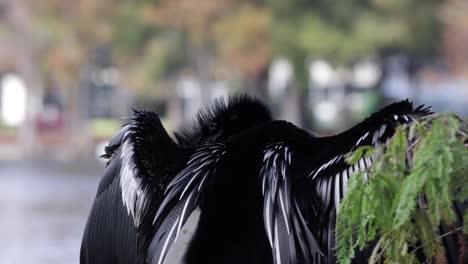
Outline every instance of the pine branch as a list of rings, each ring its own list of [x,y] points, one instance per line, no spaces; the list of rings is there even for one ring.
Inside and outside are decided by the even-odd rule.
[[[337,244],[338,260],[342,263],[350,263],[356,247],[362,249],[379,234],[380,240],[374,247],[370,261],[377,262],[383,258],[387,262],[401,263],[416,260],[416,253],[422,249],[426,258],[418,261],[428,261],[442,252],[441,239],[463,229],[463,225],[449,232],[439,235],[436,230],[441,222],[448,224],[456,221],[461,222],[464,217],[463,212],[455,212],[452,206],[454,201],[467,201],[468,170],[467,125],[462,119],[452,114],[434,114],[422,118],[411,124],[399,127],[392,138],[380,149],[365,148],[356,150],[347,160],[351,163],[374,151],[379,151],[379,155],[371,169],[366,172],[371,176],[365,183],[358,174],[350,179],[348,191],[340,206],[337,228]]]

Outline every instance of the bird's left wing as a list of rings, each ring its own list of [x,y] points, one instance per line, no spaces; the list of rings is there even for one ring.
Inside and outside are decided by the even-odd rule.
[[[312,182],[320,204],[321,223],[317,232],[321,243],[327,250],[327,257],[329,262],[334,262],[332,251],[334,247],[334,236],[333,231],[336,219],[336,211],[339,207],[340,200],[346,195],[348,181],[353,175],[360,171],[364,171],[371,166],[374,161],[375,155],[368,157],[364,156],[354,165],[349,165],[345,160],[345,156],[360,147],[365,146],[370,146],[377,148],[385,143],[394,135],[396,127],[401,124],[412,122],[419,117],[430,113],[428,109],[421,106],[414,108],[409,101],[405,100],[397,103],[392,104],[382,109],[351,129],[340,134],[328,137],[318,138],[317,145],[318,158],[313,161],[312,168],[309,173],[309,178]]]
[[[110,142],[106,149],[104,157],[109,159],[105,173],[100,182],[94,203],[87,222],[82,241],[80,263],[144,263],[148,239],[153,231],[152,221],[156,210],[163,197],[164,187],[168,182],[185,164],[189,156],[188,151],[178,145],[169,137],[156,114],[148,111],[136,111],[134,117]]]

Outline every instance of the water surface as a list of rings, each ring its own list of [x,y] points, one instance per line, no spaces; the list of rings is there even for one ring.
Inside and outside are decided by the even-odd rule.
[[[7,264],[40,263],[56,264],[78,263],[81,239],[87,216],[93,200],[102,169],[94,164],[70,165],[57,164],[53,162],[34,162],[19,161],[15,162],[0,162],[0,264]]]

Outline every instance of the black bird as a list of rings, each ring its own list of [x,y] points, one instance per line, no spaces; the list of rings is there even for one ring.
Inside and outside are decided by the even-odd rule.
[[[415,107],[407,100],[387,106],[347,131],[331,137],[317,137],[285,121],[273,120],[267,108],[257,100],[244,96],[215,101],[212,106],[200,111],[192,126],[175,135],[177,143],[169,137],[156,114],[148,111],[136,111],[130,123],[122,129],[106,148],[107,168],[98,188],[97,195],[87,222],[82,243],[80,263],[141,263],[162,264],[173,242],[179,237],[181,229],[196,207],[201,210],[195,234],[188,247],[183,261],[188,264],[203,263],[334,263],[334,230],[336,219],[336,208],[346,192],[348,179],[355,173],[372,165],[373,157],[361,159],[355,166],[349,166],[344,159],[345,154],[365,145],[378,146],[385,143],[394,133],[397,126],[428,114],[428,108]]]

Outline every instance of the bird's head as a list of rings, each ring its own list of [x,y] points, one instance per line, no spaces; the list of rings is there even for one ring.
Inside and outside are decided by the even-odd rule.
[[[179,133],[175,133],[176,138],[181,145],[190,146],[197,145],[209,141],[224,141],[244,130],[257,126],[272,120],[271,114],[266,106],[262,104],[259,100],[246,96],[237,96],[235,97],[230,97],[227,101],[223,99],[219,99],[209,106],[200,110],[192,126],[184,129]]]

